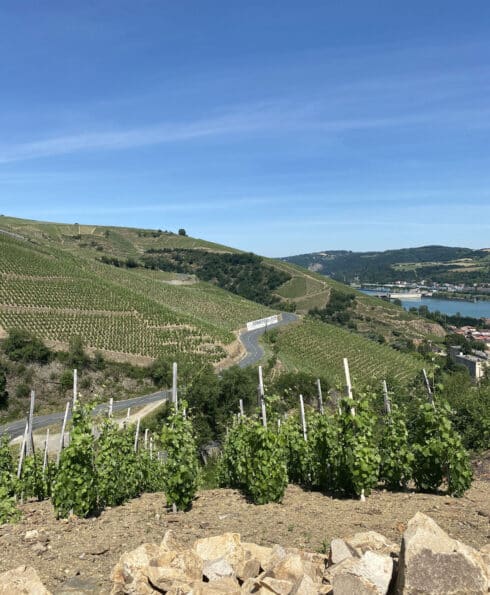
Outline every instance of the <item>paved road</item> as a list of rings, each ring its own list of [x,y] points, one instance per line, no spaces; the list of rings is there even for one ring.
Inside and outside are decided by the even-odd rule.
[[[261,328],[251,331],[245,331],[241,333],[239,338],[248,353],[238,364],[242,369],[258,362],[264,356],[264,349],[259,344],[259,337],[264,334],[266,328]],[[268,330],[289,324],[299,319],[298,315],[291,313],[282,313],[282,316],[278,323],[267,326],[267,331]]]
[[[113,411],[123,410],[129,407],[141,406],[158,401],[167,399],[171,397],[171,391],[160,391],[140,397],[134,397],[129,399],[113,402]],[[63,422],[64,412],[60,412],[33,417],[33,430],[45,427],[54,424]],[[0,435],[4,433],[9,433],[12,438],[22,435],[25,429],[26,419],[8,423],[0,427]],[[108,403],[103,403],[95,407],[94,412],[98,413],[108,408]],[[72,416],[70,411],[69,417]]]
[[[259,344],[259,338],[265,332],[266,328],[262,328],[251,331],[245,331],[241,333],[239,337],[248,354],[237,364],[242,368],[255,364],[264,356],[264,350]],[[125,409],[129,407],[140,406],[166,399],[171,397],[171,391],[159,391],[149,395],[141,396],[119,401],[114,401],[113,406],[114,411]],[[60,412],[34,417],[33,422],[33,428],[34,430],[58,423],[63,421],[64,411]],[[9,433],[12,438],[22,435],[25,429],[26,419],[8,423],[0,427],[0,436],[4,433]],[[282,313],[282,318],[276,323],[267,327],[268,330],[289,324],[295,321],[299,318],[296,314],[290,313]],[[97,406],[94,411],[98,413],[108,408],[108,403],[104,403]]]

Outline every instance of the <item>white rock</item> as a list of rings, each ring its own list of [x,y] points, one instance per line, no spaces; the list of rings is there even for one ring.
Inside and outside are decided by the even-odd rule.
[[[209,581],[215,581],[222,578],[229,577],[234,577],[235,573],[233,568],[225,558],[219,558],[215,560],[206,560],[204,563],[202,573]]]
[[[1,574],[0,575],[0,595],[50,595],[50,593],[43,585],[37,572],[34,568],[26,566],[19,566],[19,567]]]
[[[354,558],[345,560],[342,564],[342,568],[333,577],[332,584],[335,595],[349,595],[353,593],[380,595],[384,595],[388,592],[388,588],[392,577],[393,567],[393,560],[388,556],[368,551],[360,559]]]

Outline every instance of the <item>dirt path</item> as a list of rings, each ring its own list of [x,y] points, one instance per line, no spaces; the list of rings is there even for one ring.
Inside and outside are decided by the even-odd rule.
[[[110,572],[121,554],[147,542],[159,543],[167,528],[173,528],[181,540],[190,545],[197,537],[214,535],[229,531],[239,532],[245,540],[267,545],[275,543],[315,550],[326,549],[332,538],[375,529],[398,543],[408,520],[419,510],[427,514],[452,536],[476,547],[481,547],[490,541],[490,483],[477,480],[465,497],[458,499],[428,494],[375,492],[364,502],[335,499],[317,492],[306,492],[295,486],[288,487],[283,504],[253,505],[234,490],[213,490],[200,492],[190,513],[167,514],[163,494],[146,494],[122,506],[104,511],[97,519],[56,521],[50,501],[23,505],[24,519],[18,524],[0,526],[0,572],[25,564],[34,566],[49,589],[54,591],[67,581],[77,576],[81,582],[95,580],[97,593],[108,593],[110,588]],[[26,531],[34,529],[40,533],[32,542],[25,539]]]

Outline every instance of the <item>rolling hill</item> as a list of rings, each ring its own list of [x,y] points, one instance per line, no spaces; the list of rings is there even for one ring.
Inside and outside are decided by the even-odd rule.
[[[353,294],[349,287],[292,264],[259,257],[210,242],[166,231],[37,222],[1,216],[0,221],[0,324],[4,334],[14,328],[25,328],[57,349],[64,349],[73,335],[80,335],[91,353],[98,349],[110,359],[144,363],[163,355],[195,365],[210,362],[216,366],[234,363],[240,352],[237,335],[247,322],[286,309],[303,314],[314,308],[325,308],[333,292]],[[354,292],[353,318],[357,333],[309,317],[279,332],[278,356],[283,369],[299,369],[303,366],[313,373],[338,377],[341,373],[342,356],[352,354],[355,377],[368,381],[391,372],[403,379],[413,375],[421,365],[417,359],[362,336],[422,338],[432,333],[441,333],[439,328],[388,303]],[[258,273],[262,290],[253,301],[245,297]],[[363,352],[368,355],[357,359],[353,356]]]
[[[423,280],[441,283],[490,283],[490,249],[474,250],[468,248],[437,246],[423,246],[423,247],[375,252],[327,251],[284,257],[284,261],[299,265],[347,283],[358,281],[362,283],[386,283],[398,280],[410,282],[415,282]]]

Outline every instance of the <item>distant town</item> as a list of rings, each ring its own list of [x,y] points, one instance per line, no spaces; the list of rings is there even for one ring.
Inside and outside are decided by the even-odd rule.
[[[417,283],[411,283],[404,281],[396,281],[392,283],[360,283],[357,278],[353,283],[349,284],[354,288],[371,291],[378,293],[379,297],[383,297],[391,299],[399,298],[408,299],[419,299],[423,297],[435,297],[449,299],[467,300],[471,301],[478,300],[490,300],[490,283],[474,284],[459,284],[428,282],[423,280]]]

